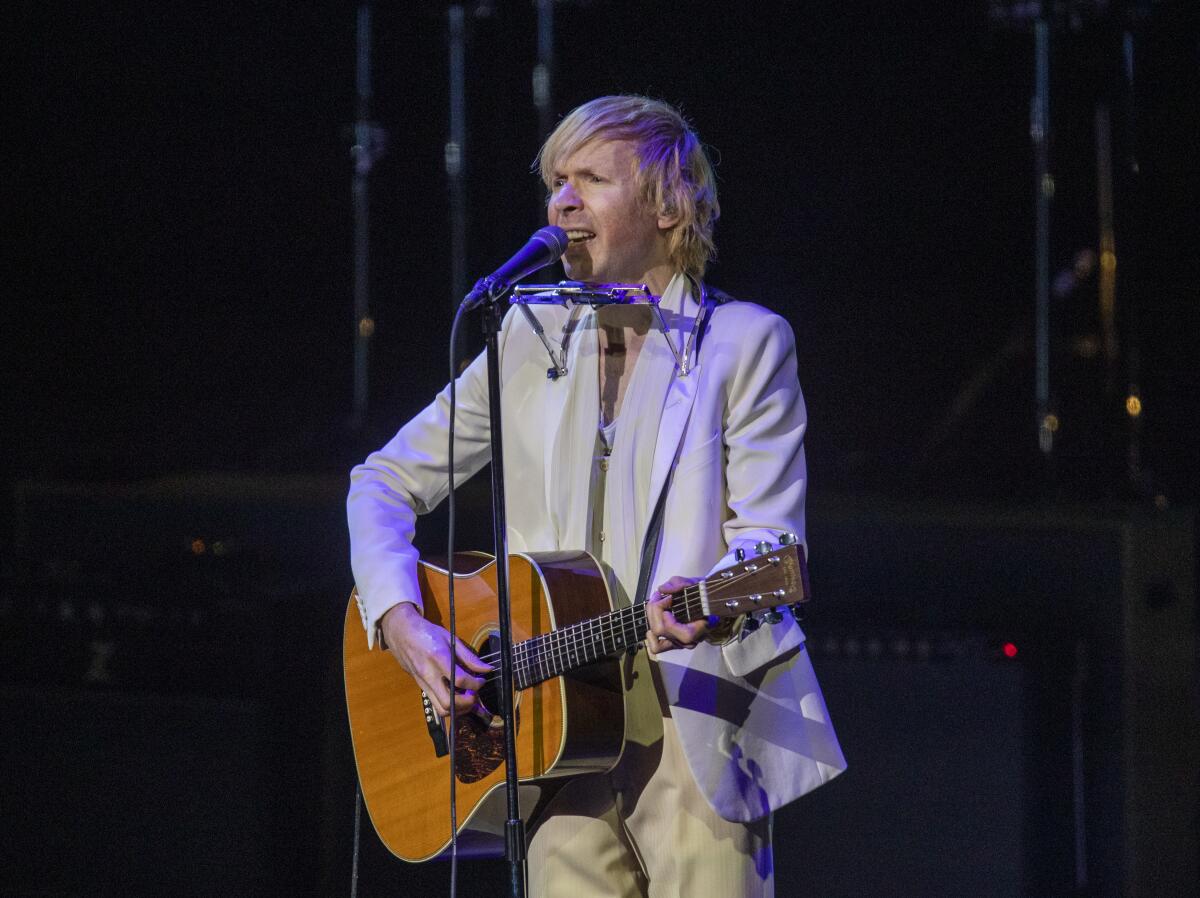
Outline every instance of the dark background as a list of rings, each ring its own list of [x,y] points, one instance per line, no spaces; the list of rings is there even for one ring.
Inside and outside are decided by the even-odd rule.
[[[444,6],[438,3],[377,5],[374,115],[391,139],[372,181],[374,339],[369,433],[347,434],[352,372],[350,125],[354,117],[354,5],[195,4],[32,5],[11,31],[19,128],[8,143],[13,279],[7,311],[4,476],[127,479],[180,471],[341,471],[417,409],[443,381],[451,302],[447,187],[441,159],[448,126]],[[681,104],[715,153],[723,205],[712,283],[781,311],[794,325],[812,422],[808,447],[814,488],[994,496],[1045,495],[1036,452],[1031,349],[1011,358],[936,448],[925,446],[960,389],[1033,310],[1033,182],[1028,109],[1033,80],[1032,35],[990,26],[987,4],[846,5],[592,2],[557,6],[555,108],[561,112],[602,92],[641,91]],[[1122,389],[1131,348],[1138,349],[1147,481],[1134,491],[1190,503],[1197,494],[1197,430],[1192,424],[1197,313],[1198,58],[1195,6],[1162,2],[1135,19],[1137,66],[1132,104],[1120,81],[1119,13],[1055,37],[1052,168],[1057,176],[1051,270],[1067,269],[1078,249],[1097,246],[1093,104],[1112,105],[1118,168],[1117,225]],[[528,171],[540,140],[530,92],[535,11],[525,2],[496,4],[490,18],[469,18],[467,147],[470,277],[492,270],[542,221],[540,183]],[[1064,426],[1058,491],[1092,497],[1126,493],[1121,434],[1071,460],[1102,379],[1077,360],[1058,358],[1052,381]],[[1095,328],[1095,276],[1054,310],[1060,340]],[[1106,400],[1103,417],[1119,422],[1125,390]],[[1121,160],[1135,152],[1141,175],[1121,176]],[[1116,472],[1089,473],[1103,455],[1117,458]]]
[[[0,317],[0,482],[6,493],[0,528],[11,681],[39,691],[10,705],[38,736],[5,765],[37,782],[33,758],[63,750],[62,732],[91,732],[51,765],[48,790],[8,781],[9,796],[49,795],[68,803],[84,789],[194,798],[169,765],[151,769],[137,788],[122,753],[158,758],[186,742],[160,723],[186,717],[195,778],[266,848],[225,870],[268,869],[287,852],[270,804],[304,844],[319,843],[291,879],[339,892],[348,863],[346,755],[336,674],[337,607],[351,581],[338,506],[347,468],[384,440],[444,383],[451,311],[450,211],[442,153],[448,130],[445,3],[376,3],[373,113],[389,142],[371,177],[372,343],[369,416],[351,426],[353,344],[351,191],[356,4],[165,3],[13,4],[4,12],[10,112],[4,145],[9,287]],[[779,311],[794,325],[810,419],[807,447],[816,530],[837,496],[871,497],[897,509],[932,501],[1026,508],[1069,503],[1085,523],[1102,507],[1191,508],[1200,496],[1200,437],[1195,422],[1200,298],[1200,14],[1193,2],[1061,3],[1053,40],[1051,164],[1055,179],[1051,271],[1068,270],[1080,249],[1098,249],[1094,108],[1112,108],[1120,352],[1109,387],[1102,364],[1072,352],[1078,336],[1097,332],[1096,275],[1054,302],[1052,387],[1063,430],[1050,464],[1037,452],[1031,332],[1034,297],[1034,177],[1029,125],[1034,43],[1028,27],[1001,27],[991,3],[673,3],[596,1],[556,4],[555,114],[602,93],[642,92],[680,105],[714,153],[722,206],[710,283]],[[490,272],[544,221],[542,185],[529,169],[541,140],[529,82],[535,55],[535,8],[521,0],[468,7],[468,273]],[[87,855],[99,829],[112,833],[100,881],[142,870],[112,894],[186,893],[248,849],[234,827],[197,815],[185,835],[210,849],[197,871],[179,870],[173,842],[150,851],[115,809],[55,848],[67,859]],[[115,594],[162,615],[136,631],[117,629],[113,680],[76,689],[96,634],[61,620],[61,606],[114,608]],[[190,557],[191,539],[242,535],[230,558]],[[87,876],[68,876],[16,894],[84,894]],[[259,777],[218,750],[231,740],[274,772]],[[1121,35],[1128,29],[1136,47],[1133,89],[1121,78]],[[339,771],[289,804],[278,796],[330,768]],[[1145,404],[1135,429],[1122,409],[1130,380]],[[298,760],[288,742],[316,734],[320,751]],[[381,878],[396,875],[376,844],[365,858]],[[202,609],[202,622],[180,637],[181,607]],[[1004,702],[1031,688],[1002,672]],[[169,811],[147,799],[128,814],[149,819]],[[970,403],[952,405],[969,383],[981,384]],[[102,771],[86,785],[76,783],[79,768]],[[243,671],[270,686],[234,685]]]

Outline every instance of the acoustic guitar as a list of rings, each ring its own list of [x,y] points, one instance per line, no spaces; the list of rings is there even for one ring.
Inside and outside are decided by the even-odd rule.
[[[586,552],[510,554],[510,598],[512,614],[517,756],[522,814],[529,822],[569,776],[612,769],[622,753],[624,713],[619,655],[640,648],[647,626],[644,606],[614,607],[599,563]],[[381,840],[393,854],[407,861],[425,861],[446,852],[450,843],[448,722],[438,717],[417,684],[385,649],[369,649],[353,593],[346,614],[343,649],[346,697],[356,765],[367,810]],[[457,556],[457,568],[471,558],[479,567],[470,573],[454,573],[458,635],[496,669],[480,692],[476,711],[456,715],[455,766],[460,855],[502,856],[505,812],[504,728],[499,715],[499,646],[495,560],[489,556]],[[708,617],[731,618],[763,611],[767,620],[778,619],[778,607],[808,601],[809,593],[803,550],[795,543],[771,547],[763,541],[757,557],[740,562],[674,595],[671,611],[685,623]],[[447,594],[450,572],[422,562],[419,579],[426,618],[445,627],[448,623]]]

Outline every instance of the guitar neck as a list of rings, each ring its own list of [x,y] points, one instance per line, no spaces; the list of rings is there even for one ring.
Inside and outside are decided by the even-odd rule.
[[[638,603],[528,639],[514,645],[514,679],[518,689],[524,689],[639,645],[648,627],[645,606]],[[681,620],[689,620],[681,614],[676,615]]]
[[[727,569],[708,579],[685,587],[673,596],[671,611],[677,620],[688,623],[713,615],[722,618],[808,600],[808,588],[803,556],[796,545],[785,545]],[[648,628],[645,605],[636,603],[514,644],[514,680],[518,689],[524,689],[602,659],[639,646]]]

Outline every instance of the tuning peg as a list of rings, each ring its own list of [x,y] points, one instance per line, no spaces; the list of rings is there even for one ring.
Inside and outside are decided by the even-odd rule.
[[[755,615],[751,614],[747,614],[744,620],[739,636],[739,640],[744,639],[751,633],[759,629],[761,623]]]
[[[755,550],[758,555],[765,555],[770,552],[772,547],[767,540],[762,540],[755,544]]]
[[[793,616],[797,623],[803,623],[806,617],[803,603],[798,602],[791,605],[790,608]]]
[[[779,535],[779,546],[783,547],[792,545],[798,542],[798,539],[795,533],[789,531]]]
[[[740,563],[745,560],[745,550],[739,546],[735,551],[735,560]]]
[[[762,616],[763,622],[772,625],[780,623],[783,618],[781,613],[777,608],[772,608],[764,612]]]

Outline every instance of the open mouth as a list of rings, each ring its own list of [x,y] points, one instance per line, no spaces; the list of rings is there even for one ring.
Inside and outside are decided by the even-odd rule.
[[[591,240],[595,237],[594,232],[574,229],[568,229],[567,234],[569,241],[569,245],[579,245]]]

